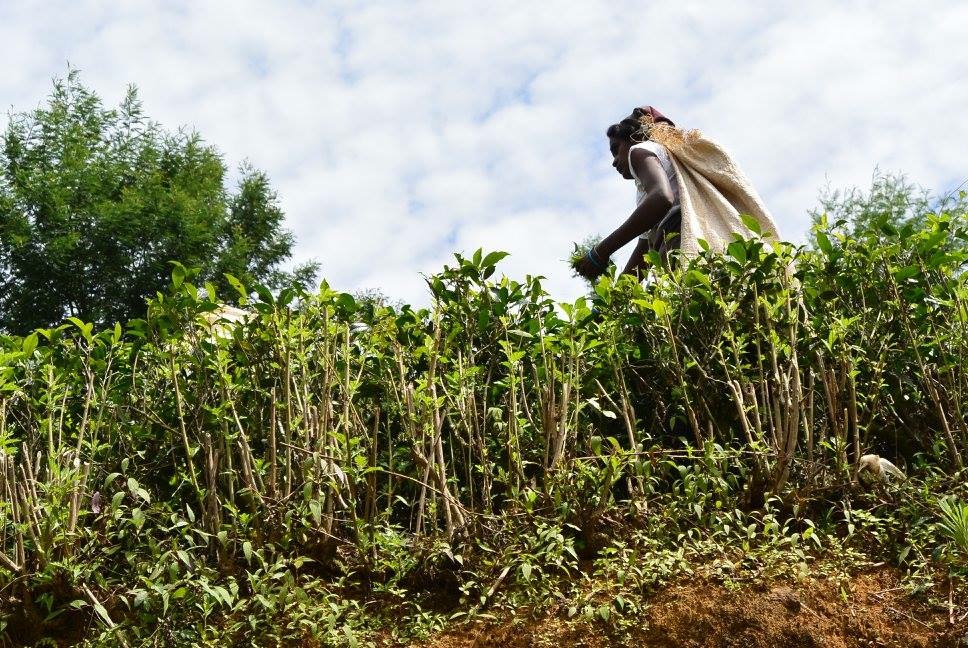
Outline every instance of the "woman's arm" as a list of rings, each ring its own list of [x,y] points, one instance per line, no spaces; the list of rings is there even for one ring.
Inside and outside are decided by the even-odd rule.
[[[621,273],[638,276],[641,270],[647,265],[645,261],[645,255],[650,249],[650,244],[648,239],[640,238],[632,254],[629,258],[625,268]]]
[[[658,224],[672,206],[674,198],[669,180],[656,155],[644,149],[634,149],[630,155],[632,167],[647,193],[646,197],[631,214],[626,221],[600,243],[596,251],[602,258],[607,258],[629,242]]]
[[[599,266],[587,258],[576,266],[577,271],[585,277],[592,279],[601,274],[600,267],[606,267],[609,257],[616,251],[635,238],[658,224],[672,206],[674,198],[669,180],[656,155],[650,151],[640,148],[632,150],[630,159],[634,172],[646,190],[646,198],[639,204],[626,221],[600,243],[593,251]]]

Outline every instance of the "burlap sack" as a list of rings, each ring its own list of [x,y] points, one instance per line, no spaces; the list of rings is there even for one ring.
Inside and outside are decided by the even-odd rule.
[[[651,127],[649,138],[666,147],[676,170],[682,214],[680,247],[685,257],[695,257],[701,249],[697,241],[705,240],[713,251],[722,251],[733,240],[735,232],[749,238],[753,234],[740,218],[740,214],[748,215],[756,221],[763,235],[777,239],[777,227],[762,200],[745,175],[723,148],[697,130],[685,131],[660,123]]]

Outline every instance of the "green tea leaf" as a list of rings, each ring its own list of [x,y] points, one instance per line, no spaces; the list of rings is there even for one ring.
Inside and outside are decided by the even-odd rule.
[[[729,255],[731,256],[741,263],[746,263],[747,259],[747,253],[745,243],[741,241],[734,241],[728,245],[727,250]]]
[[[740,214],[740,218],[744,225],[757,235],[762,235],[762,228],[759,221],[751,215],[747,214]]]

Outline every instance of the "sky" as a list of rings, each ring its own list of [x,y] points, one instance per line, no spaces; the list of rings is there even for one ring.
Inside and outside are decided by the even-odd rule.
[[[269,174],[296,239],[294,262],[317,259],[329,284],[341,290],[378,290],[394,299],[421,304],[430,300],[423,278],[453,261],[453,252],[504,250],[512,253],[499,267],[507,276],[543,275],[546,287],[557,299],[573,299],[585,290],[565,263],[574,242],[615,229],[634,208],[635,189],[614,171],[603,131],[637,105],[652,104],[683,127],[699,128],[730,151],[762,195],[786,240],[803,241],[821,188],[868,187],[875,169],[905,172],[912,181],[943,194],[968,180],[968,37],[968,3],[961,0],[850,2],[633,2],[494,0],[483,2],[420,1],[116,2],[85,0],[40,3],[0,0],[0,102],[7,111],[29,111],[44,102],[53,78],[65,76],[70,65],[110,105],[117,105],[129,83],[137,85],[147,115],[169,129],[192,128],[217,147],[233,170],[246,160]],[[631,245],[614,257],[623,265]]]

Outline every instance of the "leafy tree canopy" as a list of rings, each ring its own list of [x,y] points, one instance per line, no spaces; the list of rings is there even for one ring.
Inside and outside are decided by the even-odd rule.
[[[292,256],[293,233],[283,228],[284,215],[266,174],[244,163],[235,192],[226,189],[227,167],[219,152],[194,131],[169,132],[145,116],[135,88],[130,86],[118,109],[106,108],[98,96],[81,83],[75,70],[55,82],[46,103],[32,112],[12,114],[0,144],[0,329],[17,333],[58,323],[70,315],[101,324],[141,317],[146,309],[145,298],[166,288],[174,261],[200,269],[200,278],[224,285],[226,272],[242,280],[277,287],[294,281],[306,285],[314,280],[319,265],[312,262],[287,273],[280,266]]]
[[[875,169],[870,189],[866,191],[859,188],[835,189],[828,187],[820,192],[819,207],[810,212],[815,230],[826,231],[830,227],[841,229],[857,237],[873,236],[877,238],[885,236],[891,237],[908,226],[914,229],[921,229],[930,214],[948,213],[962,219],[968,211],[968,199],[963,191],[957,190],[944,195],[934,196],[929,191],[910,181],[902,173],[886,173]],[[811,234],[812,243],[816,244],[816,236]]]

